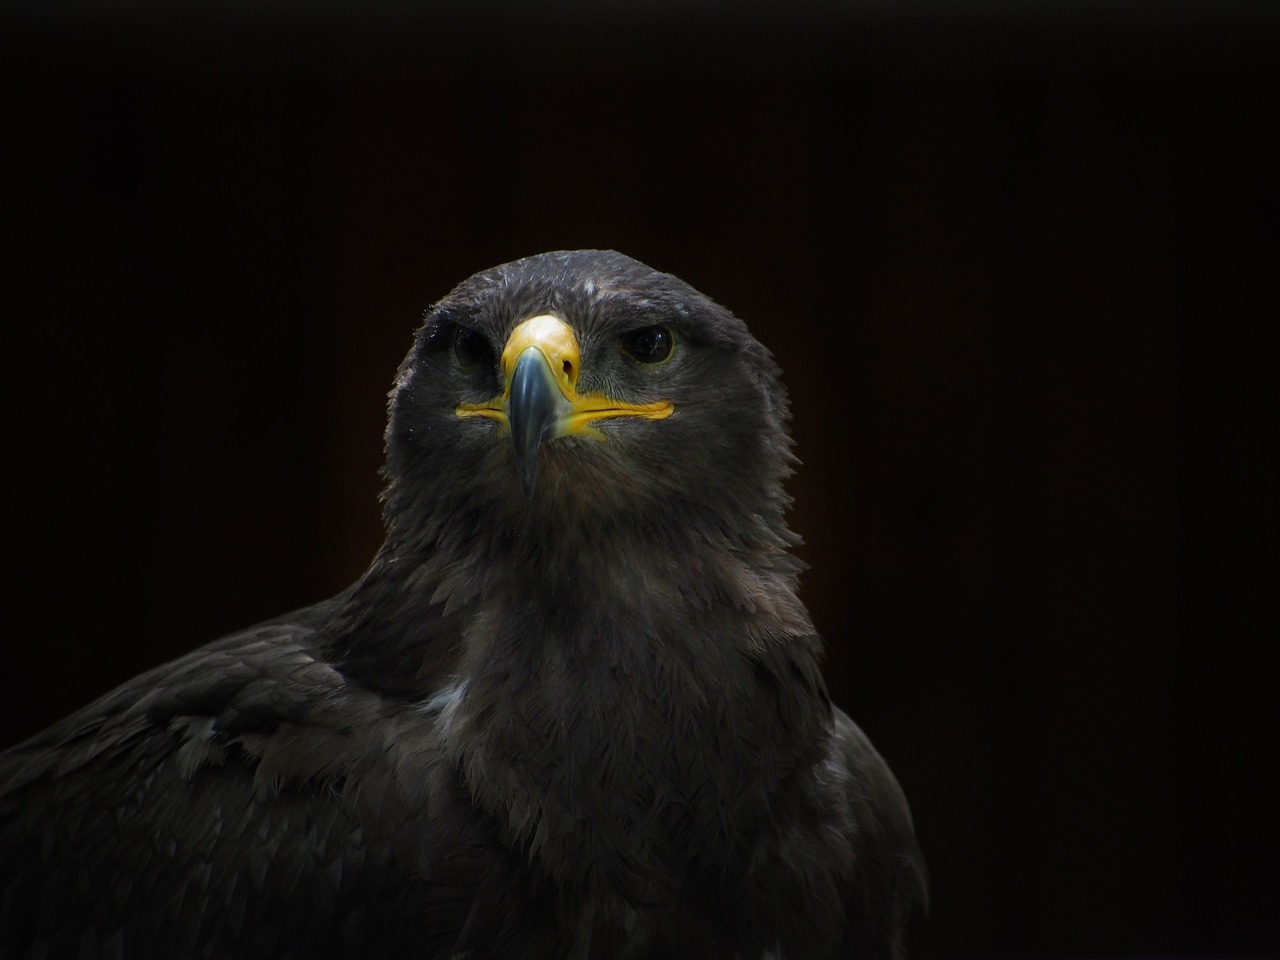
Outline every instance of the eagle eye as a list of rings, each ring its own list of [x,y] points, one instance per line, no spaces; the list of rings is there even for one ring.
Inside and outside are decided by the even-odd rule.
[[[484,336],[472,329],[458,325],[454,330],[452,340],[452,349],[455,362],[461,371],[470,372],[490,357],[489,344]]]
[[[631,330],[621,336],[620,345],[622,352],[639,362],[649,364],[661,363],[671,356],[675,343],[674,334],[667,326],[653,325]]]

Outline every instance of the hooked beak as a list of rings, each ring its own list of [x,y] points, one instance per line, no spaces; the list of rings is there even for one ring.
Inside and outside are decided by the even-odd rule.
[[[588,436],[604,440],[604,435],[593,426],[593,421],[606,418],[631,417],[660,420],[670,416],[675,406],[668,400],[637,404],[612,399],[598,393],[577,393],[580,358],[577,340],[570,326],[558,317],[543,313],[523,321],[512,331],[500,359],[505,382],[503,394],[481,404],[460,403],[455,412],[458,417],[483,417],[496,420],[510,431],[519,479],[526,495],[531,495],[535,486],[539,452],[544,442],[563,436]]]

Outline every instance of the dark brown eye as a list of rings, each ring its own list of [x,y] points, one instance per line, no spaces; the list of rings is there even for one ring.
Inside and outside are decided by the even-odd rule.
[[[470,371],[488,360],[490,353],[487,340],[480,334],[473,330],[462,326],[457,326],[454,330],[452,341],[452,348],[455,361],[460,369],[464,371]]]
[[[669,328],[659,325],[654,325],[636,329],[626,333],[621,337],[620,345],[623,352],[639,362],[649,364],[664,362],[671,356],[674,346],[674,335]]]

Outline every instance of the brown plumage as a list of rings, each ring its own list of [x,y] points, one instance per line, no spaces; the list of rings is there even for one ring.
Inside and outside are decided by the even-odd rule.
[[[829,701],[820,670],[821,643],[799,598],[783,482],[792,469],[785,397],[774,361],[737,318],[682,282],[615,253],[582,252],[539,255],[475,275],[431,309],[396,380],[387,433],[386,542],[361,579],[338,597],[213,643],[133,681],[0,758],[0,953],[7,956],[549,958],[554,957],[895,958],[909,911],[923,897],[923,870],[904,797],[887,767],[855,725]]]

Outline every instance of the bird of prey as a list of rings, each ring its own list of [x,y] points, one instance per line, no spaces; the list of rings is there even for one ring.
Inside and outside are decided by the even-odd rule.
[[[338,596],[213,642],[133,680],[0,757],[0,956],[101,958],[720,958],[737,960],[899,957],[906,918],[924,899],[924,874],[907,805],[896,779],[860,729],[830,701],[820,669],[822,643],[801,600],[783,482],[793,470],[787,401],[775,361],[738,318],[681,280],[614,252],[580,251],[537,255],[475,274],[430,309],[394,382],[385,439],[384,544],[360,579]]]

